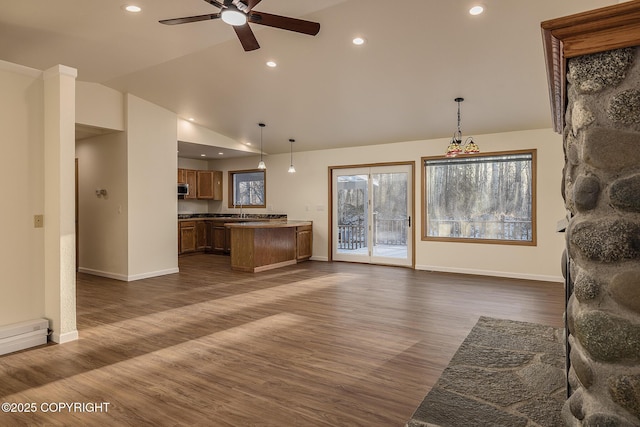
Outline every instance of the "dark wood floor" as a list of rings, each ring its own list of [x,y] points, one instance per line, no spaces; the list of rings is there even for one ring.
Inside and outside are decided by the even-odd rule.
[[[310,262],[258,274],[231,272],[227,256],[197,255],[181,258],[179,274],[127,283],[81,274],[77,283],[77,317],[80,340],[62,345],[50,345],[0,357],[0,402],[36,403],[37,413],[0,413],[0,425],[234,426],[403,426],[444,369],[454,352],[481,315],[562,326],[563,292],[562,284],[415,271],[408,269],[340,263]],[[42,412],[42,402],[86,403],[109,402],[108,412]]]

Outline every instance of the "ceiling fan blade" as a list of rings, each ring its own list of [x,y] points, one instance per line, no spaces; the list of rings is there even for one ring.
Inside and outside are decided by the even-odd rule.
[[[315,22],[308,21],[260,12],[251,11],[249,14],[249,22],[268,26],[291,31],[315,36],[320,31],[320,24]]]
[[[233,26],[234,29],[245,51],[250,51],[255,50],[261,48],[253,32],[248,24],[240,26]]]
[[[160,20],[159,22],[166,25],[172,25],[190,23],[195,22],[215,19],[220,18],[219,12],[214,14],[210,14],[194,16],[179,18]]]
[[[247,3],[250,12],[259,2],[260,4],[261,0],[260,0],[248,0]]]
[[[223,4],[215,0],[203,0],[206,2],[221,9],[223,8]]]

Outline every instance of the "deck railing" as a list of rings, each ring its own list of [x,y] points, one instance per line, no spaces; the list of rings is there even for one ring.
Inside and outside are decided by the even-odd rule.
[[[366,246],[366,229],[364,224],[348,225],[338,224],[338,249],[358,249]]]
[[[532,224],[530,220],[496,221],[473,221],[451,220],[428,220],[428,236],[437,237],[465,238],[492,239],[524,241],[531,241],[533,233],[532,230]]]
[[[373,243],[376,245],[403,246],[407,244],[406,237],[407,239],[407,220],[403,219],[379,219],[374,216]]]
[[[374,216],[373,227],[373,245],[403,246],[407,244],[407,221],[404,219],[395,219],[391,220],[383,219],[379,219]],[[359,249],[367,245],[367,229],[364,223],[353,225],[338,224],[338,249]]]

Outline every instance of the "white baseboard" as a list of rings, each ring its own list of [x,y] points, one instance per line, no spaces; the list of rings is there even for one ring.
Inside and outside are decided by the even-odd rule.
[[[499,271],[457,268],[423,265],[416,265],[414,269],[419,270],[452,273],[489,276],[529,280],[553,282],[564,283],[564,280],[562,276],[558,276],[542,275],[519,273]]]
[[[156,277],[170,274],[174,274],[179,272],[179,267],[151,272],[150,272],[133,275],[128,276],[128,281],[134,281],[143,279],[148,278]]]
[[[166,275],[171,274],[178,273],[179,271],[178,267],[169,269],[156,271],[152,272],[143,273],[135,275],[126,275],[115,273],[108,272],[92,269],[87,268],[79,267],[77,272],[89,274],[97,276],[104,277],[127,282]]]
[[[309,259],[315,261],[321,261],[328,262],[328,257],[324,256],[313,256]]]
[[[77,329],[73,331],[61,334],[57,332],[54,331],[51,335],[51,341],[55,342],[59,344],[62,344],[73,341],[78,340],[79,337]]]
[[[123,281],[128,281],[126,275],[115,273],[98,270],[83,267],[79,267],[78,272],[113,279]]]

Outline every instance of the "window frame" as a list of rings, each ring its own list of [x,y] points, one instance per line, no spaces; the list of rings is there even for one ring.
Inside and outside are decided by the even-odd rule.
[[[243,170],[238,170],[228,171],[228,207],[231,208],[238,207],[241,205],[234,204],[235,200],[235,194],[234,177],[235,175],[255,173],[262,173],[264,186],[263,193],[263,204],[258,205],[254,204],[242,205],[242,208],[266,208],[267,202],[267,177],[266,170],[262,169],[247,169]]]
[[[461,243],[475,243],[507,245],[528,246],[537,246],[537,149],[525,149],[521,150],[514,150],[495,152],[490,152],[478,154],[460,155],[450,159],[445,156],[431,156],[421,157],[421,214],[422,218],[421,225],[421,241],[428,241],[452,242]],[[516,155],[527,154],[531,156],[531,240],[514,240],[492,239],[461,237],[440,237],[427,235],[428,227],[427,205],[428,201],[427,193],[427,165],[424,163],[429,160],[453,160],[459,158],[478,158],[498,156]]]

